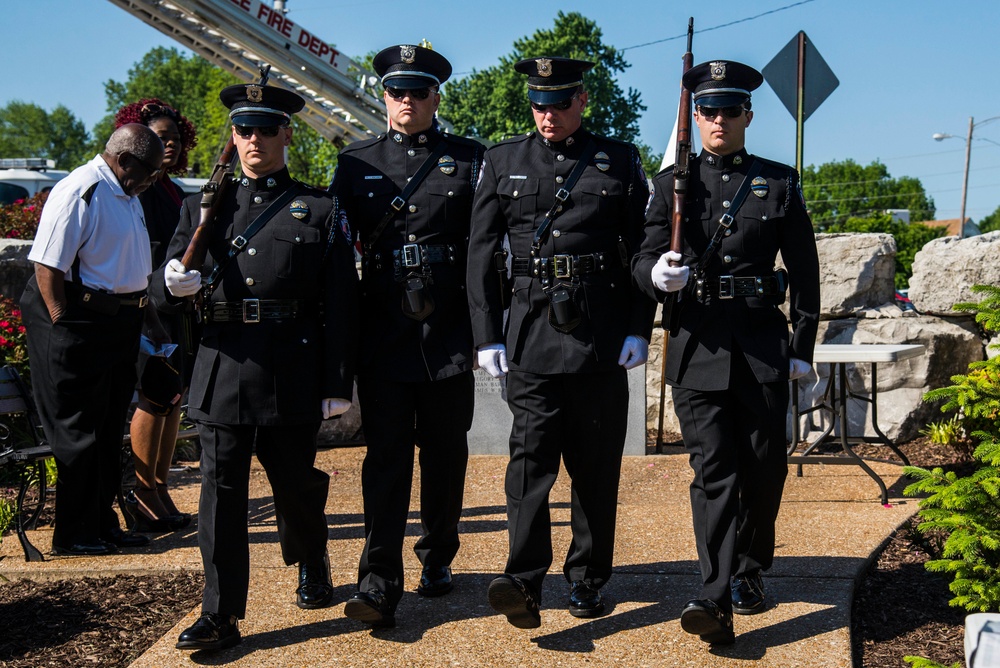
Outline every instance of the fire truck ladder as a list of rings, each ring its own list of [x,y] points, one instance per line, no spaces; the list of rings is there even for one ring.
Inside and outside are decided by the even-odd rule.
[[[247,82],[257,81],[261,63],[271,64],[271,82],[294,90],[307,101],[299,116],[324,137],[339,146],[384,132],[386,125],[386,109],[380,94],[373,89],[378,80],[376,76],[287,18],[282,0],[276,0],[273,7],[258,0],[110,0],[110,1],[214,64]]]

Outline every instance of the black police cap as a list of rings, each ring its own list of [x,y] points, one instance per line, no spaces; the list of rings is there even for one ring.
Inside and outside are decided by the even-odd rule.
[[[222,103],[231,110],[229,116],[232,124],[256,127],[280,126],[289,123],[292,115],[301,110],[305,104],[305,100],[297,94],[284,88],[253,83],[233,85],[222,90],[219,96]]]
[[[540,57],[521,60],[514,66],[516,71],[528,75],[528,99],[536,104],[554,104],[570,98],[583,83],[583,73],[594,67],[595,63],[586,61],[560,57]]]
[[[692,67],[683,75],[682,82],[685,88],[693,93],[693,104],[709,107],[722,107],[740,105],[750,100],[752,91],[759,87],[763,81],[763,75],[752,67],[735,61],[710,61]]]
[[[383,49],[373,59],[373,67],[380,77],[383,86],[409,90],[413,89],[437,86],[443,83],[451,76],[452,66],[446,58],[431,49],[414,45],[395,45]]]

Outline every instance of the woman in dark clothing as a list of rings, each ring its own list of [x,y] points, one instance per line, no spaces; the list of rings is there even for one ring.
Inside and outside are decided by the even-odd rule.
[[[169,495],[167,479],[180,422],[180,398],[188,381],[188,359],[194,352],[188,344],[193,338],[184,334],[191,325],[190,318],[146,309],[150,316],[158,316],[162,330],[147,318],[146,335],[158,343],[163,343],[164,335],[179,347],[169,358],[140,356],[138,402],[130,427],[131,439],[136,476],[135,501],[130,528],[139,531],[173,531],[190,524],[190,515],[180,512]],[[184,193],[169,175],[184,175],[187,171],[189,151],[196,145],[195,127],[175,109],[154,97],[124,106],[115,116],[116,128],[128,123],[140,123],[149,127],[160,137],[165,149],[161,175],[155,183],[140,196],[151,246],[152,270],[163,264],[167,247],[177,225]]]

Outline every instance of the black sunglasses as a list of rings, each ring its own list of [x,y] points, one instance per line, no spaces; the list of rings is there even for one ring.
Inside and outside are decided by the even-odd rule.
[[[253,126],[233,125],[234,129],[241,138],[249,140],[255,132],[260,137],[275,137],[284,126],[271,126],[259,127]]]
[[[411,97],[411,99],[426,100],[430,95],[432,91],[431,87],[427,87],[412,89],[400,89],[387,86],[385,89],[386,93],[395,100],[400,100],[407,96]]]
[[[143,167],[146,171],[150,178],[154,178],[162,171],[162,167],[154,167],[130,152],[123,152],[123,154],[127,155]]]
[[[743,106],[738,105],[723,107],[710,107],[698,105],[697,107],[699,114],[708,119],[713,119],[721,113],[725,118],[733,119],[739,118],[745,110]]]
[[[573,102],[578,96],[578,94],[574,94],[573,96],[563,101],[547,105],[531,102],[531,108],[536,112],[544,114],[549,110],[560,111],[564,111],[568,109],[572,106]]]

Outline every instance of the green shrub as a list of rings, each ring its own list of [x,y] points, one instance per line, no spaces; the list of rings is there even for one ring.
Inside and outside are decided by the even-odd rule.
[[[914,656],[905,656],[904,660],[915,668],[963,668],[963,662],[957,662],[951,665],[950,667],[932,660]]]
[[[930,423],[925,427],[919,431],[920,434],[928,436],[932,443],[945,446],[950,446],[955,445],[962,436],[963,433],[961,421],[958,415],[954,415],[949,419]]]
[[[1000,612],[1000,421],[1000,356],[989,360],[973,362],[966,373],[951,377],[953,385],[928,392],[924,398],[929,401],[943,400],[942,411],[956,413],[964,430],[977,445],[973,454],[980,466],[970,475],[962,477],[939,468],[929,470],[908,466],[903,471],[917,480],[903,491],[908,496],[928,494],[920,503],[918,530],[924,533],[942,531],[947,535],[940,559],[929,560],[925,566],[929,571],[949,573],[954,577],[948,588],[954,595],[949,604],[974,612]],[[977,304],[958,304],[955,310],[976,311],[976,319],[988,333],[1000,330],[1000,287],[974,286],[972,291],[986,294],[986,298]]]

